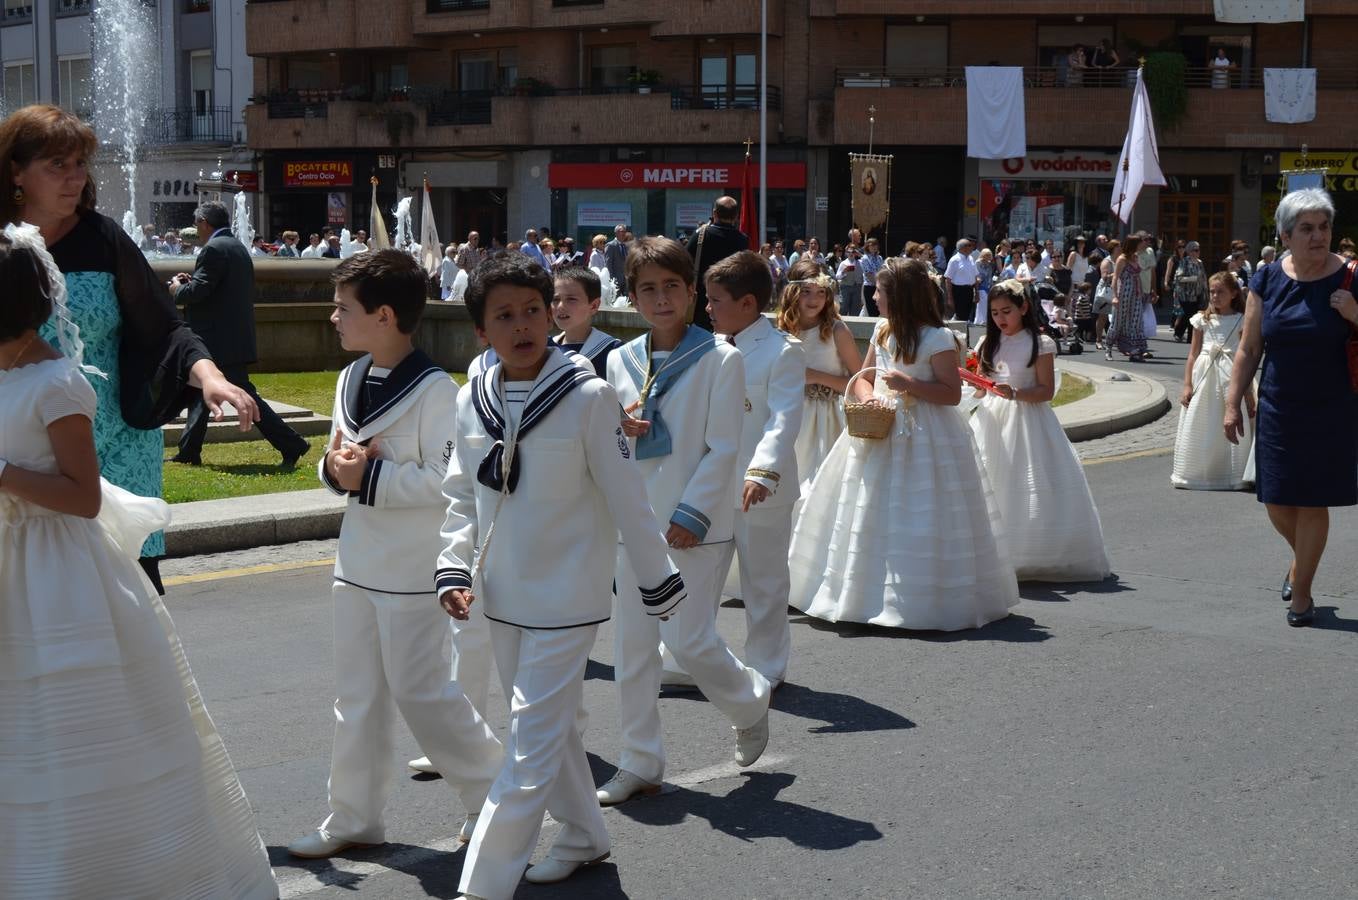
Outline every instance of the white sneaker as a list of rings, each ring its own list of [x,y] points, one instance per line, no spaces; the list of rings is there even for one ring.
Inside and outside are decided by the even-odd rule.
[[[568,878],[579,868],[596,865],[607,859],[611,855],[607,852],[595,858],[587,860],[562,860],[550,857],[537,864],[530,867],[524,874],[524,881],[535,884],[544,884],[560,882]]]
[[[428,757],[422,757],[408,762],[408,767],[412,770],[419,773],[436,775],[440,774]]]
[[[604,785],[597,790],[598,801],[603,807],[619,804],[636,796],[653,796],[660,793],[663,785],[649,782],[626,770],[618,769],[614,776]]]
[[[479,815],[479,813],[472,813],[467,815],[459,831],[457,838],[458,842],[462,844],[469,843],[473,835]]]
[[[375,844],[347,840],[330,835],[321,829],[316,830],[288,845],[288,851],[292,856],[309,859],[329,858],[347,849],[373,847]]]
[[[746,767],[753,765],[760,757],[766,749],[769,739],[769,721],[767,710],[759,721],[747,728],[732,728],[736,733],[736,748],[734,757],[739,766]]]

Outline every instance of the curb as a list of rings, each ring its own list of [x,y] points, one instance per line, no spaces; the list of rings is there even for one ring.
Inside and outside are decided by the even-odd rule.
[[[172,524],[165,530],[167,556],[180,557],[226,552],[307,540],[333,539],[338,536],[347,501],[325,489],[172,504]],[[1164,385],[1151,378],[1058,357],[1058,368],[1093,381],[1095,392],[1091,397],[1056,409],[1058,419],[1071,442],[1090,440],[1135,428],[1157,419],[1171,407]],[[1127,381],[1111,381],[1113,375],[1126,375]]]
[[[1095,392],[1092,396],[1056,409],[1057,416],[1069,440],[1075,442],[1092,440],[1142,426],[1158,419],[1172,407],[1166,389],[1161,382],[1147,377],[1093,364],[1072,361],[1064,357],[1058,357],[1057,368],[1088,379],[1095,385]]]

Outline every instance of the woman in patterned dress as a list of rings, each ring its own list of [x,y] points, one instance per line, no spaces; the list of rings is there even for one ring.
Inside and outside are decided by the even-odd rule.
[[[88,165],[98,146],[93,130],[71,113],[49,105],[31,105],[14,112],[0,124],[0,220],[11,223],[27,222],[37,226],[66,280],[71,317],[79,328],[86,361],[108,376],[90,378],[99,402],[93,428],[102,476],[115,485],[140,496],[159,497],[162,490],[163,438],[159,427],[187,406],[193,388],[198,388],[217,419],[225,402],[238,409],[243,430],[259,417],[251,397],[225,379],[199,339],[182,321],[169,295],[137,247],[112,220],[94,211],[95,187]],[[159,590],[158,560],[165,554],[164,534],[157,532],[143,544],[141,564]],[[42,337],[54,339],[54,324],[49,322]]]
[[[1141,242],[1140,236],[1134,234],[1126,237],[1122,244],[1122,254],[1116,262],[1113,279],[1114,291],[1113,321],[1106,338],[1106,359],[1111,360],[1114,346],[1133,362],[1142,362],[1147,348],[1143,317],[1144,299],[1140,287],[1140,268],[1137,257]]]

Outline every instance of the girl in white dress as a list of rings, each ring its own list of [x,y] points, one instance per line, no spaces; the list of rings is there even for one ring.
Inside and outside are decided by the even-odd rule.
[[[28,900],[99,897],[195,900],[277,898],[278,890],[246,799],[198,690],[169,617],[136,561],[143,539],[169,521],[164,501],[135,497],[100,480],[92,434],[96,397],[81,371],[79,337],[64,310],[64,281],[31,226],[8,226],[0,240],[0,280],[7,288],[0,310],[0,886],[0,895]],[[37,337],[36,330],[55,308],[65,357]]]
[[[814,617],[911,629],[962,630],[1004,618],[1018,601],[1017,585],[1002,535],[999,514],[967,427],[956,408],[961,396],[958,347],[951,331],[942,325],[936,293],[924,262],[891,258],[878,274],[878,299],[886,319],[876,330],[864,365],[870,372],[849,388],[858,400],[873,398],[896,407],[896,426],[880,441],[853,437],[845,430],[822,463],[795,526],[790,549],[790,605]]]
[[[1197,490],[1241,490],[1254,481],[1251,464],[1254,430],[1255,399],[1252,391],[1246,391],[1247,418],[1243,422],[1244,434],[1239,443],[1228,443],[1220,426],[1225,413],[1235,352],[1240,342],[1244,306],[1243,293],[1237,279],[1230,272],[1218,272],[1209,277],[1209,307],[1189,319],[1193,329],[1192,341],[1186,365],[1171,480],[1174,487]]]
[[[862,359],[849,327],[840,319],[834,299],[834,281],[809,260],[800,260],[789,269],[789,284],[783,291],[778,318],[778,329],[801,338],[806,362],[806,381],[802,423],[794,448],[801,482],[801,495],[805,496],[819,466],[844,428],[842,397],[849,377],[861,367]]]
[[[971,418],[971,427],[1000,509],[1013,565],[1020,580],[1069,581],[1099,581],[1110,574],[1099,517],[1079,459],[1049,404],[1055,392],[1055,341],[1040,332],[1035,312],[1026,300],[1021,282],[1007,281],[993,288],[986,334],[977,350],[982,375],[996,381],[998,394],[987,392]]]

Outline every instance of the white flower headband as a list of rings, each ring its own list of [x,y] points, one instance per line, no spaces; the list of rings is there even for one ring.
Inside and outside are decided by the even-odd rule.
[[[67,292],[64,277],[47,249],[38,227],[25,223],[19,225],[9,224],[4,227],[3,233],[13,247],[19,247],[29,250],[34,260],[35,269],[44,275],[50,291],[49,296],[53,309],[58,348],[65,357],[74,361],[84,372],[106,379],[106,374],[93,365],[85,364],[83,360],[84,345],[78,327],[71,317],[67,303]]]

